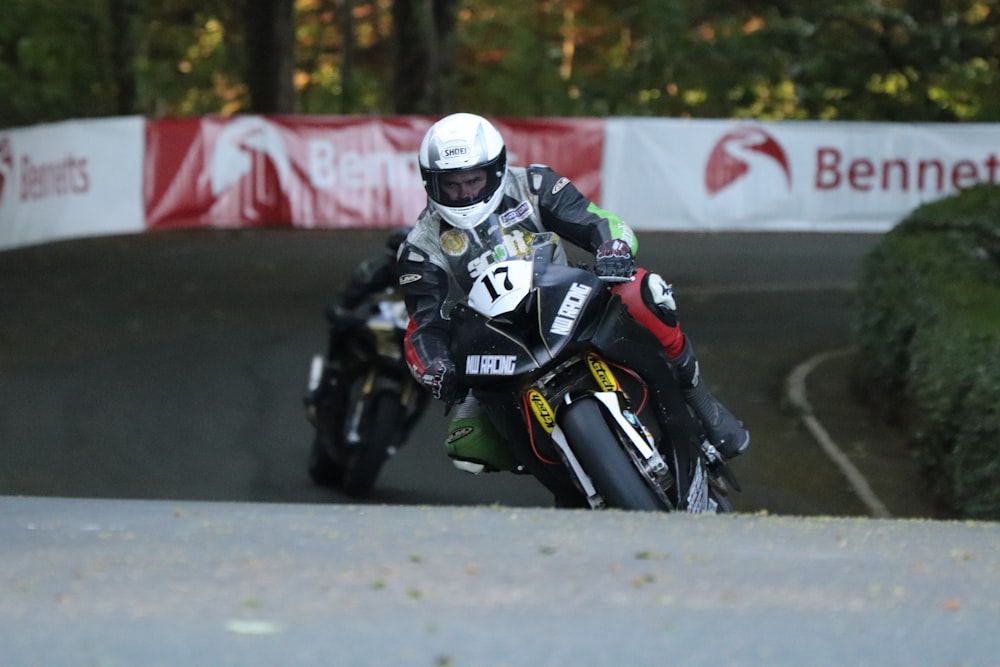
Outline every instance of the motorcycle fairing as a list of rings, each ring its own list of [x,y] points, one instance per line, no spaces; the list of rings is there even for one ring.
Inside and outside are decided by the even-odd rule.
[[[495,264],[478,278],[469,298],[469,306],[457,305],[450,315],[458,326],[453,327],[452,350],[476,351],[479,355],[501,355],[513,357],[510,376],[523,377],[570,351],[580,349],[586,344],[586,336],[575,336],[579,323],[600,315],[610,297],[598,278],[588,271],[544,261],[531,273],[532,262],[519,260]],[[477,380],[478,373],[467,373],[466,359],[453,355],[461,380],[473,389],[483,382]],[[495,386],[495,377],[491,376],[488,383]]]
[[[514,310],[528,295],[533,287],[532,265],[528,262],[520,261],[508,261],[493,265],[477,279],[467,297],[469,307],[487,317],[495,317]]]

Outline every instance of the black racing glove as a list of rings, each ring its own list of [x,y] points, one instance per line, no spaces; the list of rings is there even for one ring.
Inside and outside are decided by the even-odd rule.
[[[451,360],[439,360],[429,365],[420,378],[425,388],[429,390],[435,398],[443,401],[449,406],[459,402],[464,398],[466,391],[457,380],[455,365]]]
[[[619,239],[605,241],[599,246],[596,252],[595,274],[603,280],[610,282],[621,282],[629,280],[636,272],[635,262],[629,244]]]

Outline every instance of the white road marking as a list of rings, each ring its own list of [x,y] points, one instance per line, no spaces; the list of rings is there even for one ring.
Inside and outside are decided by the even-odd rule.
[[[809,374],[817,365],[835,357],[848,355],[854,352],[854,348],[842,348],[819,354],[798,365],[788,377],[786,385],[788,399],[799,412],[802,420],[821,448],[841,471],[856,494],[868,509],[872,516],[879,518],[891,518],[891,513],[874,492],[864,475],[858,470],[831,437],[825,428],[815,416],[806,396],[806,380]]]

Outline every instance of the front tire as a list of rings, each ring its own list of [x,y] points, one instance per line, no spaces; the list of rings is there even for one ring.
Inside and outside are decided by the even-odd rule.
[[[317,432],[314,437],[308,460],[308,472],[312,480],[318,485],[328,487],[334,487],[340,484],[345,469],[333,460],[328,453],[328,434]]]
[[[351,446],[344,466],[342,482],[343,491],[352,497],[359,498],[367,495],[373,487],[384,463],[389,457],[389,447],[394,444],[403,425],[405,414],[398,394],[384,393],[377,396],[372,405],[368,407],[369,412],[365,417],[365,433],[361,442]]]
[[[662,511],[667,509],[653,490],[648,486],[644,477],[635,465],[626,451],[620,446],[617,433],[609,426],[602,408],[595,399],[583,399],[563,408],[568,411],[560,423],[574,453],[608,507],[630,510],[651,511]]]

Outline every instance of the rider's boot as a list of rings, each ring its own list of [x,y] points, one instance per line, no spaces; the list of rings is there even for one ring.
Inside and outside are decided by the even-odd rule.
[[[675,366],[684,397],[705,428],[709,440],[724,458],[730,459],[744,452],[750,444],[750,435],[743,423],[739,420],[713,396],[700,375],[699,365],[692,345],[685,335],[683,347],[679,355],[671,360]]]
[[[456,468],[475,474],[483,472],[513,471],[518,465],[506,442],[489,419],[476,399],[470,395],[461,403],[456,406],[454,416],[449,426],[445,447],[448,455]]]

